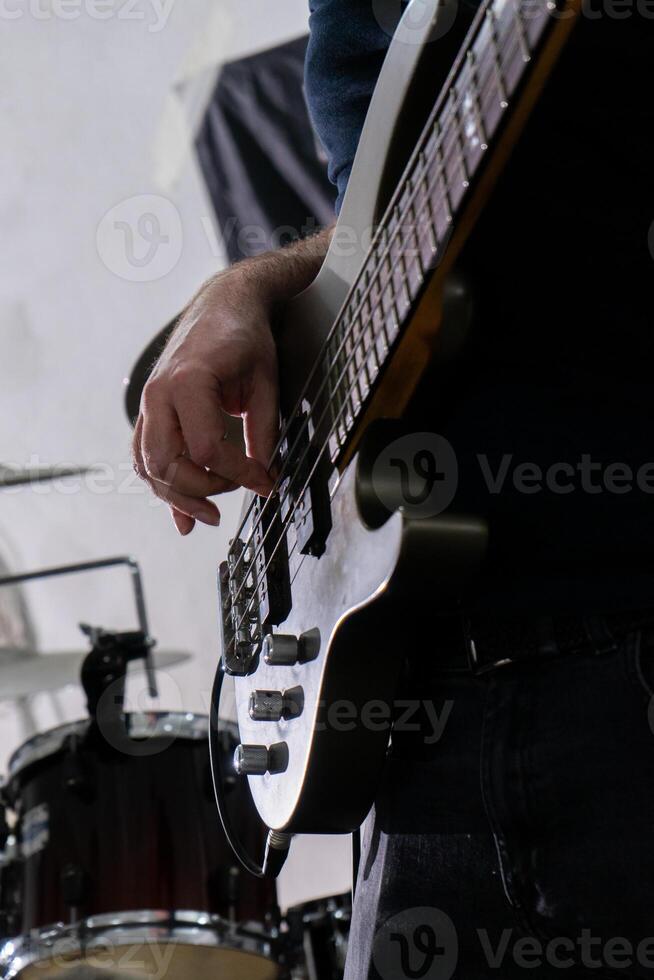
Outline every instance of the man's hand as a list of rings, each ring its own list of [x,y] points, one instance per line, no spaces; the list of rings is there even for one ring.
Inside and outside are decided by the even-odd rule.
[[[326,231],[315,237],[241,263],[209,280],[187,307],[143,391],[133,442],[134,469],[169,506],[180,534],[189,534],[197,520],[214,526],[220,522],[219,510],[209,497],[242,486],[266,496],[274,484],[268,471],[277,440],[279,419],[276,347],[270,325],[274,306],[300,292],[313,280],[326,253],[331,232]],[[246,452],[225,440],[225,414],[243,417]]]

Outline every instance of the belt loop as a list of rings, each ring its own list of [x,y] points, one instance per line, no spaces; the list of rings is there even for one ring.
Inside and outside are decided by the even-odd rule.
[[[596,655],[602,655],[616,652],[618,648],[617,642],[604,617],[600,616],[583,617],[583,625],[593,650]]]

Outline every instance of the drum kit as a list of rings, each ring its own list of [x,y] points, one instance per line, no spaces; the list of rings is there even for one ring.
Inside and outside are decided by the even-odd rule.
[[[91,649],[46,655],[16,640],[24,607],[19,597],[10,608],[0,602],[0,627],[4,608],[5,636],[0,635],[0,699],[26,704],[32,695],[78,682],[85,692],[89,717],[36,733],[13,751],[0,787],[0,978],[28,980],[212,980],[339,980],[343,974],[351,908],[350,895],[335,896],[280,912],[274,879],[252,877],[238,865],[218,819],[210,769],[207,716],[182,712],[132,712],[125,710],[124,695],[128,670],[145,667],[150,695],[156,695],[156,670],[183,662],[190,655],[175,651],[153,652],[138,564],[132,558],[116,558],[0,577],[0,596],[15,591],[24,581],[124,565],[131,572],[139,629],[120,633],[83,625]],[[245,781],[229,775],[237,739],[235,725],[221,722],[219,740],[231,817],[248,849],[259,852],[266,842]],[[13,487],[21,477],[15,470],[1,473]]]

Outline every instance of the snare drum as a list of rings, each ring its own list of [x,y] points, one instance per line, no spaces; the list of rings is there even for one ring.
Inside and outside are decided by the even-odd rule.
[[[100,971],[169,980],[216,976],[239,980],[274,980],[280,976],[270,925],[276,914],[275,884],[239,872],[217,817],[210,774],[206,717],[189,714],[126,714],[127,737],[120,746],[109,744],[88,721],[65,725],[30,739],[11,758],[6,794],[15,814],[17,857],[11,872],[18,885],[14,916],[20,935],[4,944],[0,961],[7,977],[36,978],[63,977],[80,964]],[[244,781],[233,780],[230,799],[242,837],[253,852],[263,851],[263,832],[254,818]],[[237,741],[235,727],[226,726],[222,736],[226,760],[231,757]]]

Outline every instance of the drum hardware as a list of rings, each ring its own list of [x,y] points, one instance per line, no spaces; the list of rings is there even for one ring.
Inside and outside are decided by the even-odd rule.
[[[63,903],[69,911],[69,923],[72,925],[79,920],[80,910],[84,908],[87,900],[88,884],[86,871],[77,865],[69,864],[64,867],[61,876],[61,891]]]
[[[81,740],[79,734],[74,733],[66,737],[64,744],[65,751],[62,778],[62,788],[66,791],[74,794],[88,801],[94,798],[94,786],[87,768],[84,763],[80,750],[80,744]]]
[[[130,570],[139,627],[145,645],[142,656],[144,660],[150,697],[157,698],[157,687],[151,653],[153,643],[150,638],[142,581],[139,566],[134,558],[127,556],[117,557],[42,569],[29,572],[0,577],[0,587],[8,586],[30,581],[105,569],[118,566],[125,566]]]
[[[284,921],[287,945],[291,952],[289,963],[292,980],[342,980],[348,943],[352,906],[351,893],[305,903],[288,909]]]
[[[87,709],[92,722],[89,737],[97,735],[114,747],[128,752],[132,750],[133,745],[125,726],[124,701],[127,667],[130,662],[141,659],[146,662],[154,642],[147,634],[141,631],[117,632],[81,624],[81,629],[90,639],[92,648],[83,662],[81,673],[81,681],[87,700]],[[84,779],[80,773],[80,783]]]

